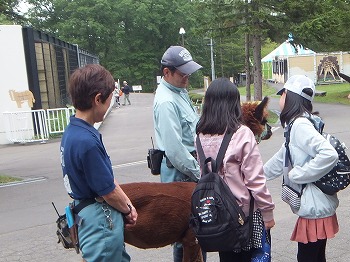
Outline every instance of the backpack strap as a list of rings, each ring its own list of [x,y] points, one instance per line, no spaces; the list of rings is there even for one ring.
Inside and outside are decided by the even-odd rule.
[[[284,133],[285,141],[286,154],[285,155],[285,164],[284,162],[285,167],[288,167],[290,164],[293,168],[289,146],[290,138],[290,132],[294,122],[294,119],[288,126]]]
[[[290,132],[294,122],[297,119],[294,119],[288,126],[287,130],[284,133],[285,140],[286,156],[285,163],[285,167],[288,167],[289,165],[289,164],[293,167],[290,151],[289,147],[290,137]],[[321,120],[319,124],[319,127],[317,128],[313,120],[309,117],[302,116],[300,117],[304,117],[310,121],[318,132],[321,134],[322,134],[323,130],[325,125],[323,121]]]
[[[229,133],[229,132],[226,131],[226,132],[223,139],[222,143],[219,149],[218,154],[216,158],[216,163],[215,170],[212,171],[214,172],[218,172],[218,170],[221,166],[225,155],[230,141],[232,137],[234,132]]]
[[[323,131],[325,124],[322,119],[320,121],[317,128],[315,121],[310,117],[306,117],[313,125],[316,130],[321,134],[323,133]]]
[[[290,136],[291,129],[293,125],[293,124],[296,119],[294,119],[288,126],[287,131],[286,129],[284,133],[285,141],[285,149],[286,147],[285,161],[284,166],[285,166],[282,183],[284,184],[285,182],[285,176],[289,177],[288,176],[288,172],[287,169],[289,166],[290,165],[293,167],[290,150],[289,148]],[[302,184],[301,193],[306,186],[306,184]],[[313,121],[308,118],[306,119],[308,119],[312,122]],[[323,124],[322,128],[323,130],[323,126],[324,126]]]
[[[205,161],[206,159],[201,143],[199,137],[199,133],[196,138],[196,143],[198,158],[199,156],[200,167],[203,169],[205,165]]]
[[[225,134],[217,155],[216,159],[211,158],[211,157],[206,158],[198,134],[196,140],[197,148],[197,152],[199,157],[200,165],[202,169],[207,171],[207,165],[210,161],[212,169],[212,172],[217,172],[221,165],[222,165],[223,159],[227,150],[227,148],[231,139],[233,135],[233,133],[226,132]]]

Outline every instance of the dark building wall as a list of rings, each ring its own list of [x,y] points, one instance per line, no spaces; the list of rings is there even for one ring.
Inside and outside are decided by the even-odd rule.
[[[29,89],[33,94],[36,100],[32,109],[44,109],[65,107],[70,101],[68,94],[68,79],[73,71],[80,66],[84,66],[90,63],[99,63],[98,57],[89,53],[85,50],[81,49],[76,45],[65,42],[55,37],[29,27],[23,27],[24,44],[28,77]]]

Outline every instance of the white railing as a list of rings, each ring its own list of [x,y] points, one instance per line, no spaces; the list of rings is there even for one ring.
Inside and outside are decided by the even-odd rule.
[[[39,110],[35,110],[12,112],[3,112],[6,136],[9,141],[13,143],[20,143],[35,142],[39,141],[44,143],[50,138],[50,134],[64,133],[65,128],[69,123],[69,119],[71,115],[75,112],[74,108],[56,108],[58,109]]]
[[[49,135],[46,123],[46,114],[44,110],[29,110],[31,111],[9,112],[3,112],[6,135],[7,139],[11,142],[16,143],[16,142],[21,143],[39,141],[45,142],[49,137]]]
[[[74,108],[59,108],[55,109],[48,109],[46,110],[47,114],[47,120],[49,132],[51,134],[63,133],[65,129],[65,127],[69,124],[69,120],[70,116],[74,114],[75,112]]]

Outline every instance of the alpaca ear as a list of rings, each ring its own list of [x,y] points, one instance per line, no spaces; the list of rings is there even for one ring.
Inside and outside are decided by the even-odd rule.
[[[267,106],[268,102],[268,100],[269,100],[267,96],[264,97],[264,98],[255,109],[254,113],[254,117],[260,122],[262,122],[264,117],[264,111]]]

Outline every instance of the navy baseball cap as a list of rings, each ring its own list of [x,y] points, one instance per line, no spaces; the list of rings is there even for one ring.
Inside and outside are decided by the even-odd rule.
[[[202,68],[202,66],[197,63],[193,61],[192,57],[188,50],[181,46],[170,46],[166,51],[163,56],[161,60],[161,64],[165,66],[174,67],[178,70],[184,74],[189,75],[193,73]]]

